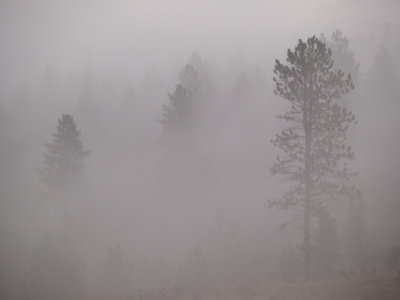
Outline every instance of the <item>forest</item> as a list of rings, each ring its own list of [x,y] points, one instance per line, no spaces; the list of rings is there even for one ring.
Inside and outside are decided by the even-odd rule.
[[[394,0],[376,1],[316,0],[186,1],[62,0],[6,1],[0,1],[0,143],[0,299],[47,300],[173,300],[229,299],[272,300],[323,300],[400,299],[400,60],[400,3]]]

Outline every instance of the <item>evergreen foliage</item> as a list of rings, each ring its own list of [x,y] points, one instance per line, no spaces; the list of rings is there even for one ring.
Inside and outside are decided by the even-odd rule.
[[[192,65],[187,64],[182,70],[179,76],[179,83],[176,85],[174,93],[168,95],[169,103],[162,106],[162,111],[163,113],[160,122],[163,126],[163,131],[161,139],[161,143],[180,144],[188,139],[196,127],[198,120],[198,114],[201,102],[201,82],[197,70]]]
[[[392,57],[389,51],[383,46],[381,46],[378,51],[373,60],[373,64],[372,68],[368,74],[366,80],[367,86],[374,96],[375,97],[390,99],[397,99],[399,92],[397,81],[398,81],[395,65]]]
[[[325,36],[321,34],[320,40],[326,44],[328,48],[332,49],[332,57],[334,61],[334,69],[341,70],[346,73],[351,74],[352,81],[356,84],[359,82],[361,75],[360,68],[360,64],[357,60],[354,52],[350,47],[350,41],[343,33],[339,28],[332,33],[330,40],[327,40]]]
[[[290,183],[290,188],[280,197],[270,201],[270,207],[278,207],[284,209],[294,208],[302,214],[304,224],[304,274],[306,280],[310,274],[310,223],[312,218],[317,216],[322,207],[323,201],[347,195],[355,189],[348,183],[355,174],[348,170],[347,162],[355,157],[350,147],[346,143],[346,131],[355,120],[353,113],[336,102],[354,88],[350,73],[347,77],[341,70],[335,70],[332,55],[332,50],[327,48],[325,44],[314,36],[304,42],[300,39],[294,51],[288,49],[286,66],[277,59],[274,70],[275,93],[290,103],[290,110],[277,117],[289,124],[271,142],[284,153],[277,157],[270,174],[280,176],[286,182]]]
[[[58,121],[57,129],[56,133],[53,133],[53,139],[52,143],[46,143],[45,148],[43,164],[42,168],[37,171],[40,177],[49,188],[53,190],[64,190],[79,182],[81,179],[84,169],[84,160],[89,155],[90,151],[85,150],[82,142],[80,138],[81,134],[78,130],[72,116],[64,113]]]

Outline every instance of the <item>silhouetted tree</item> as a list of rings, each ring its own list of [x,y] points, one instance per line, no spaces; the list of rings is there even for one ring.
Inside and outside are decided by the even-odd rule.
[[[90,152],[84,149],[84,147],[80,137],[81,133],[77,129],[72,116],[64,113],[58,121],[57,129],[56,133],[53,133],[53,139],[52,143],[46,143],[45,148],[43,164],[42,168],[37,171],[40,177],[50,189],[57,190],[64,190],[72,186],[80,181],[84,170],[84,161]]]
[[[354,154],[346,143],[346,132],[350,124],[355,122],[355,116],[349,111],[335,102],[354,88],[350,74],[346,77],[341,70],[334,71],[331,50],[314,35],[305,42],[300,39],[294,51],[289,49],[287,53],[287,66],[276,60],[274,71],[275,93],[290,103],[292,109],[277,117],[288,123],[288,127],[284,129],[273,139],[272,143],[283,152],[271,169],[271,175],[278,175],[291,184],[291,188],[279,198],[270,201],[270,207],[276,206],[283,209],[294,208],[301,211],[304,224],[303,240],[304,244],[304,278],[308,279],[310,272],[310,220],[317,215],[323,201],[330,198],[341,196],[352,189],[345,183],[355,174],[348,171],[347,161],[354,158]]]

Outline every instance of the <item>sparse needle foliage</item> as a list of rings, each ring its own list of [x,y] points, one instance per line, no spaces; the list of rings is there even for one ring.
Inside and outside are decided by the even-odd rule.
[[[350,74],[346,76],[342,71],[335,69],[331,50],[314,35],[305,42],[299,40],[298,44],[294,50],[287,50],[287,64],[283,64],[277,59],[274,70],[275,94],[286,100],[290,103],[290,109],[277,117],[286,122],[287,126],[279,133],[275,137],[272,142],[282,153],[271,168],[271,174],[280,176],[290,187],[281,197],[270,201],[270,207],[278,207],[284,209],[295,208],[301,211],[304,223],[304,272],[305,280],[310,276],[310,225],[311,219],[324,209],[323,202],[327,199],[336,198],[353,192],[354,188],[350,185],[350,179],[356,174],[348,170],[347,162],[355,158],[350,146],[346,145],[346,133],[350,125],[355,122],[355,117],[352,112],[340,105],[338,100],[354,88]]]

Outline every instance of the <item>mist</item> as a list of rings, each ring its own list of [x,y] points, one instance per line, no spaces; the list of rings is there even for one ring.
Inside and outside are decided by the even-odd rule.
[[[257,1],[135,1],[48,1],[3,1],[0,6],[0,171],[0,299],[7,299],[261,299],[293,299],[301,293],[304,299],[337,299],[321,293],[315,285],[338,288],[341,299],[363,299],[367,296],[350,292],[368,284],[371,299],[397,299],[400,293],[396,278],[400,263],[400,135],[399,102],[400,4],[396,1],[332,1]],[[273,141],[289,125],[280,117],[292,106],[277,90],[276,60],[287,65],[288,50],[313,36],[332,50],[333,69],[350,74],[354,87],[338,100],[339,105],[354,114],[357,121],[345,130],[345,146],[350,145],[355,156],[349,163],[349,170],[356,172],[346,183],[353,193],[350,198],[338,196],[319,199],[324,215],[316,208],[310,223],[311,272],[303,279],[303,257],[308,247],[303,239],[304,222],[297,208],[270,205],[293,186],[272,172],[283,151]],[[73,166],[63,160],[72,158]]]

